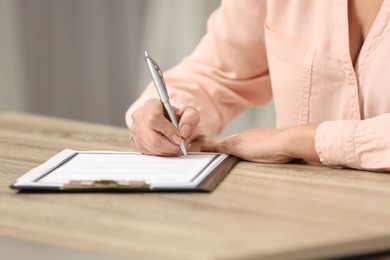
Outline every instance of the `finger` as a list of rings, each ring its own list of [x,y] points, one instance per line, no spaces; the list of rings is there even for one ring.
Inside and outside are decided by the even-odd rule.
[[[155,130],[157,132],[161,133],[173,143],[177,145],[180,145],[181,141],[181,136],[179,131],[177,127],[164,116],[162,108],[161,101],[160,103],[161,109],[152,112],[144,115],[144,120],[148,126]]]
[[[143,127],[137,128],[136,127],[132,129],[132,135],[134,142],[136,146],[142,153],[150,155],[169,156],[177,156],[182,153],[178,145],[174,144],[164,136],[160,133],[157,132],[152,129],[146,127],[142,128]]]
[[[182,137],[186,138],[190,138],[198,124],[199,124],[200,119],[200,115],[198,111],[193,107],[187,107],[182,110],[179,125],[180,132]]]
[[[150,119],[150,125],[155,131],[160,133],[167,138],[173,143],[177,145],[180,145],[182,141],[181,135],[178,128],[174,125],[169,120],[164,117],[160,117],[158,118],[154,118]]]
[[[171,125],[171,124],[163,115],[163,108],[160,100],[156,99],[152,99],[145,102],[143,106],[132,113],[131,115],[133,123],[130,126],[130,131],[136,146],[140,151],[146,154],[151,154],[167,156],[173,156],[179,153],[179,146],[173,142],[168,139],[158,131],[153,128],[159,128],[158,124],[153,123],[157,120],[162,120]],[[177,132],[179,132],[177,128],[172,125]],[[159,119],[152,119],[154,118],[161,118]]]
[[[138,151],[142,153],[142,154],[151,155],[149,151],[150,150],[148,150],[143,146],[142,142],[133,141],[134,144],[138,150]]]
[[[173,111],[176,115],[180,114],[180,109],[174,106],[171,106],[173,110]]]
[[[225,146],[224,148],[224,145],[220,143],[214,142],[209,142],[201,145],[201,151],[203,152],[207,152],[224,153],[228,153],[226,152],[227,150]]]
[[[201,151],[206,152],[215,152],[219,153],[232,154],[234,155],[237,149],[237,147],[239,143],[239,139],[235,136],[231,136],[231,137],[226,138],[216,142],[209,142],[202,144],[201,149]]]
[[[130,142],[130,146],[135,146],[137,148],[135,145],[134,138],[133,140],[133,136],[130,132],[129,136],[130,138],[129,144]]]
[[[130,126],[130,135],[132,144],[141,152],[144,153],[146,149],[144,147],[142,144],[142,142],[138,134],[138,130],[137,132],[136,128],[134,124]]]

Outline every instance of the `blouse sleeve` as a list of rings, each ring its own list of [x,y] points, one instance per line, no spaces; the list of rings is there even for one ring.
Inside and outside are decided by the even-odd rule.
[[[263,105],[270,100],[272,94],[269,77],[264,40],[264,24],[266,12],[266,6],[265,1],[254,0],[248,1],[225,0],[217,10],[213,12],[208,21],[208,31],[192,54],[184,59],[180,64],[164,73],[165,79],[172,104],[179,108],[191,105],[196,107],[199,111],[201,120],[194,137],[199,136],[211,137],[216,135],[235,117],[246,108]],[[152,84],[149,84],[141,96],[129,109],[126,114],[126,121],[129,127],[131,124],[131,113],[139,107],[148,99],[157,97],[157,93]]]
[[[320,124],[317,130],[315,143],[317,152],[323,164],[331,166],[340,166],[366,170],[383,171],[390,171],[390,138],[389,134],[390,126],[390,114],[389,113],[365,120],[327,121]]]

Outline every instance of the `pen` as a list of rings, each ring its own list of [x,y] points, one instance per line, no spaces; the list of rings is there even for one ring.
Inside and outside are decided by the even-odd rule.
[[[144,57],[148,65],[149,70],[155,86],[161,101],[170,121],[178,128],[178,124],[174,113],[171,105],[169,101],[169,98],[165,83],[162,72],[156,62],[151,58],[147,52],[146,50],[145,52],[145,56]],[[187,153],[185,143],[183,137],[180,146],[180,148],[184,156],[185,154],[186,157]]]

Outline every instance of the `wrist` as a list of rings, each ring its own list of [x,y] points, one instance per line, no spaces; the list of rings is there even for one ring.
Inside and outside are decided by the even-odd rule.
[[[287,138],[286,152],[290,157],[307,161],[314,162],[321,162],[315,148],[315,136],[318,125],[317,123],[311,123],[307,124],[299,125],[288,128],[285,129]]]

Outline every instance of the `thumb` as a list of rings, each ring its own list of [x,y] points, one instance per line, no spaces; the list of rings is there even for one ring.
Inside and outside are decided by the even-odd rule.
[[[182,110],[179,125],[180,132],[182,136],[183,137],[187,139],[191,137],[194,132],[195,129],[199,123],[200,119],[200,115],[198,111],[193,107],[187,107]]]

